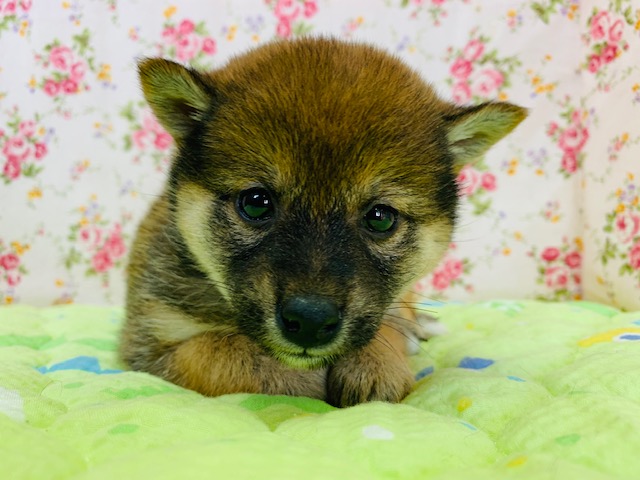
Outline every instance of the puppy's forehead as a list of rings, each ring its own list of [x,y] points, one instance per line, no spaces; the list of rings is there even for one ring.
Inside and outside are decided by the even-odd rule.
[[[384,196],[398,192],[398,184],[411,190],[411,169],[431,163],[436,171],[441,147],[437,133],[444,108],[430,87],[414,72],[397,59],[368,46],[325,42],[315,44],[311,42],[280,45],[276,48],[264,48],[237,59],[211,76],[218,86],[222,100],[210,129],[209,142],[216,148],[224,150],[235,160],[235,181],[253,181],[270,184],[289,194],[305,191],[326,203],[337,195],[357,197]]]

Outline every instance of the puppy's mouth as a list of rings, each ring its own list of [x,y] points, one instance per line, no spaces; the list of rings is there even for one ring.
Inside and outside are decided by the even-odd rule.
[[[317,349],[300,349],[288,347],[284,347],[272,344],[268,348],[270,354],[279,361],[286,366],[298,369],[312,370],[325,368],[333,364],[341,356],[338,352],[326,351],[326,348],[321,351],[316,351]]]

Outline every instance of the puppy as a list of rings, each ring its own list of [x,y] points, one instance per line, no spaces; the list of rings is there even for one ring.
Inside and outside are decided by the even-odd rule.
[[[370,46],[319,38],[270,43],[231,60],[225,67],[204,74],[163,59],[146,59],[138,65],[143,94],[161,123],[175,139],[176,150],[166,187],[140,226],[130,256],[126,317],[120,354],[132,369],[148,372],[210,396],[239,392],[300,395],[323,399],[338,407],[376,400],[398,402],[410,391],[414,380],[406,362],[406,337],[418,330],[410,312],[392,313],[413,282],[437,266],[451,239],[458,200],[456,168],[479,157],[525,118],[525,110],[509,103],[489,103],[465,108],[440,100],[420,76],[396,58]]]

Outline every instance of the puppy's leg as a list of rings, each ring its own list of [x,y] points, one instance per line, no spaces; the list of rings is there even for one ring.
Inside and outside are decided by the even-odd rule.
[[[284,366],[273,358],[266,355],[244,335],[235,333],[226,335],[218,332],[206,332],[190,338],[177,346],[168,360],[166,366],[166,375],[168,379],[177,384],[209,396],[215,396],[232,393],[260,393],[305,396],[324,399],[326,388],[326,370],[312,371],[295,370]]]
[[[328,402],[336,406],[349,406],[364,402],[377,400],[392,402],[399,402],[408,394],[414,382],[413,376],[407,364],[406,357],[406,345],[407,339],[403,331],[393,324],[393,320],[387,319],[383,323],[373,340],[366,346],[360,350],[340,360],[330,369],[328,377],[327,396]]]

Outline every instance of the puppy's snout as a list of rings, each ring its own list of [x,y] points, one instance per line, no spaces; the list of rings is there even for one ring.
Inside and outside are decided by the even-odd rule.
[[[342,323],[340,311],[336,303],[329,299],[315,296],[294,296],[284,301],[279,309],[277,316],[278,325],[285,338],[295,344],[304,348],[318,347],[327,344],[335,338],[340,329]]]

